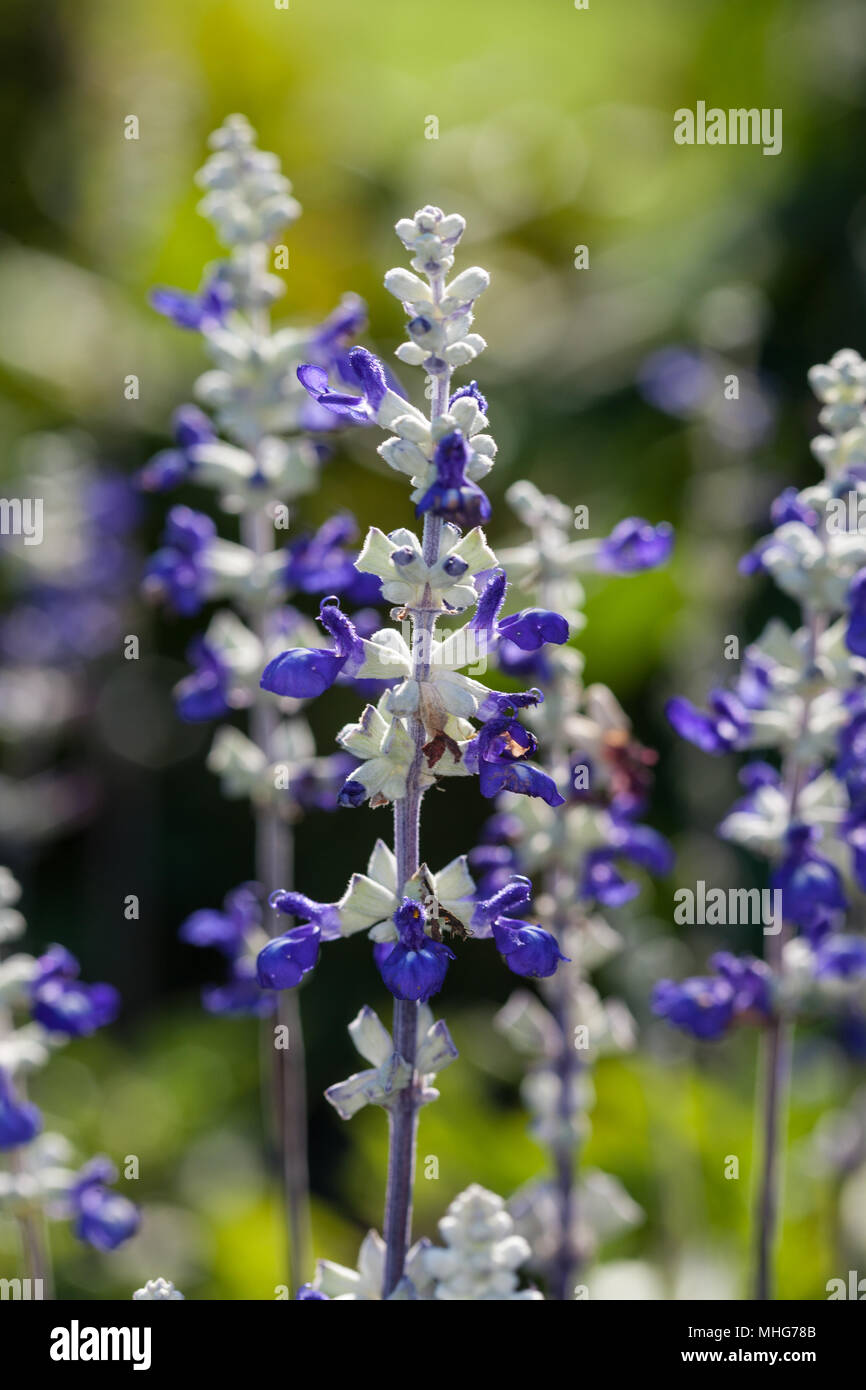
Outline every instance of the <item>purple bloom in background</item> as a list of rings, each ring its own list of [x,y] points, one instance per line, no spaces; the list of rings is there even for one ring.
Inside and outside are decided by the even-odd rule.
[[[728,1029],[733,1017],[734,992],[728,980],[716,977],[695,977],[679,982],[664,979],[655,986],[652,998],[652,1009],[657,1016],[703,1040],[719,1039]]]
[[[845,783],[852,808],[856,811],[866,802],[866,709],[863,704],[863,694],[859,691],[848,698],[847,703],[852,712],[851,717],[841,731],[839,737],[839,756],[834,770],[837,777]]]
[[[555,938],[539,926],[521,920],[500,917],[493,923],[492,932],[496,947],[508,968],[514,973],[524,977],[546,978],[554,974],[560,962],[568,959],[560,952]]]
[[[600,545],[596,563],[600,571],[621,574],[632,574],[663,564],[670,556],[673,546],[673,529],[669,523],[661,523],[656,526],[641,518],[631,517],[621,521]]]
[[[771,691],[771,682],[772,668],[766,658],[760,655],[752,648],[747,648],[743,655],[742,667],[734,685],[734,692],[741,705],[748,710],[760,710],[766,707],[768,697]]]
[[[641,365],[638,380],[640,392],[650,404],[667,414],[680,418],[690,418],[701,410],[715,387],[715,377],[707,362],[696,351],[680,346],[670,346],[652,353]]]
[[[120,996],[113,986],[103,983],[87,985],[82,982],[54,977],[33,988],[31,995],[31,1012],[33,1019],[49,1031],[71,1037],[88,1036],[98,1029],[114,1021],[120,1009]]]
[[[37,1107],[29,1101],[21,1099],[17,1094],[11,1080],[4,1070],[0,1067],[0,1151],[9,1150],[29,1143],[40,1133],[42,1126],[42,1117]]]
[[[581,887],[581,894],[606,906],[617,907],[621,906],[636,896],[640,890],[636,882],[625,880],[619,872],[614,862],[616,851],[609,848],[600,848],[587,853],[584,860],[584,869]]]
[[[490,898],[506,886],[515,873],[517,865],[517,847],[521,842],[523,830],[520,818],[510,813],[500,812],[487,819],[481,830],[479,844],[471,850],[468,857],[476,882],[476,896],[479,902]]]
[[[264,993],[258,983],[255,962],[243,956],[232,961],[229,979],[224,985],[205,988],[202,992],[202,1004],[206,1011],[218,1015],[241,1017],[246,1016],[267,1017],[276,1009],[276,997],[272,994]]]
[[[296,1295],[295,1301],[331,1301],[328,1295],[316,1289],[308,1282],[300,1286]]]
[[[368,424],[373,421],[388,388],[385,370],[380,360],[364,348],[356,347],[349,352],[345,360],[345,368],[361,392],[360,396],[337,391],[330,388],[328,368],[311,363],[303,364],[297,368],[298,379],[311,398],[337,419],[357,424]]]
[[[550,682],[552,678],[552,669],[549,661],[541,649],[535,652],[525,652],[505,638],[501,638],[497,645],[496,654],[497,665],[504,674],[523,682],[531,680],[543,685]]]
[[[354,382],[357,378],[351,367],[349,359],[353,341],[367,327],[368,317],[366,304],[361,297],[353,293],[346,293],[339,304],[321,324],[309,342],[309,356],[314,364],[334,369],[345,380]]]
[[[75,1234],[79,1239],[101,1251],[112,1251],[136,1233],[140,1224],[140,1214],[135,1205],[127,1198],[109,1189],[108,1184],[115,1180],[116,1174],[113,1165],[106,1158],[98,1157],[89,1162],[79,1173],[67,1197],[75,1223]]]
[[[194,474],[195,465],[189,452],[198,445],[214,442],[217,437],[209,418],[195,405],[189,404],[177,408],[173,418],[173,432],[177,448],[162,450],[151,459],[137,475],[137,483],[144,491],[157,492],[169,491],[187,480]]]
[[[176,711],[181,720],[188,723],[206,722],[221,718],[231,712],[228,700],[230,674],[219,653],[202,637],[196,637],[187,650],[187,657],[195,669],[178,683],[173,692]]]
[[[611,849],[656,876],[663,877],[670,873],[674,862],[673,848],[661,833],[649,826],[637,823],[613,810],[610,819],[610,835],[609,842]]]
[[[817,512],[807,504],[800,500],[797,488],[790,486],[782,491],[772,502],[770,510],[770,518],[774,527],[778,527],[786,523],[797,521],[807,526],[812,530],[816,529],[819,520]]]
[[[189,916],[179,928],[179,938],[187,944],[199,947],[213,947],[232,959],[244,948],[246,935],[261,925],[262,914],[257,884],[250,882],[243,884],[229,892],[224,899],[222,911],[211,909],[198,910]]]
[[[866,655],[866,569],[862,569],[852,579],[848,592],[849,619],[846,635],[846,645],[853,654],[860,656]]]
[[[375,604],[381,599],[381,581],[376,575],[360,573],[355,566],[354,557],[344,547],[355,539],[357,532],[356,522],[350,514],[344,513],[325,521],[315,533],[299,536],[286,549],[285,581],[288,587],[309,594],[339,594],[349,602],[361,605]]]
[[[653,994],[652,1007],[655,1014],[700,1039],[713,1040],[720,1038],[733,1023],[746,1022],[763,1023],[769,1018],[772,1006],[771,993],[772,973],[765,963],[751,956],[736,956],[728,952],[719,952],[710,959],[710,966],[718,973],[708,977],[694,977],[678,982],[663,980],[657,985]]]
[[[54,944],[38,960],[39,972],[30,985],[30,1005],[32,1018],[49,1031],[69,1037],[87,1036],[115,1019],[120,1009],[120,996],[113,986],[103,983],[87,985],[77,979],[79,972],[78,960],[64,947]]]
[[[153,308],[183,329],[207,333],[223,326],[232,305],[232,289],[224,275],[219,270],[204,281],[197,293],[191,294],[177,289],[160,287],[151,292],[150,301]]]
[[[813,847],[819,833],[814,827],[803,825],[791,826],[787,834],[788,851],[784,859],[771,875],[771,888],[782,892],[782,908],[784,920],[796,924],[806,931],[826,929],[828,915],[845,910],[848,905],[840,873],[830,861],[820,856]]]
[[[280,654],[266,665],[260,681],[261,688],[278,695],[299,699],[315,698],[329,688],[343,671],[352,676],[362,666],[364,658],[363,644],[350,620],[340,609],[338,601],[333,595],[321,600],[319,620],[334,639],[334,650],[320,649],[292,648]]]
[[[679,735],[694,744],[704,752],[715,755],[743,747],[751,731],[751,723],[746,707],[734,693],[718,689],[711,692],[708,698],[709,712],[700,711],[688,698],[677,696],[668,701],[664,710],[669,722]]]
[[[282,990],[296,987],[307,973],[314,968],[318,960],[321,938],[321,928],[313,922],[308,922],[272,939],[260,952],[257,959],[257,977],[259,985],[264,989]]]
[[[48,981],[56,978],[66,979],[75,979],[81,970],[76,958],[64,946],[54,943],[37,960],[39,972],[32,984],[33,989]]]
[[[377,964],[384,983],[394,998],[424,1002],[440,991],[444,982],[450,960],[454,958],[454,953],[443,943],[432,940],[424,931],[425,917],[421,904],[405,897],[393,917],[399,938],[396,944],[381,943],[391,948],[377,958]]]
[[[208,575],[206,567],[207,551],[217,536],[216,525],[210,517],[185,506],[174,506],[168,514],[162,547],[151,558],[145,576],[145,591],[163,600],[182,616],[193,616],[200,610],[206,600]]]
[[[817,948],[815,960],[815,974],[817,978],[839,978],[844,979],[857,978],[866,974],[866,938],[840,934],[825,938]]]
[[[498,625],[499,634],[523,652],[534,652],[547,643],[561,645],[569,640],[569,626],[567,620],[558,613],[538,608],[529,608],[501,619]]]
[[[765,963],[751,956],[740,957],[728,952],[718,952],[710,958],[709,964],[732,987],[734,1013],[738,1018],[751,1013],[765,1018],[769,1016],[771,1005],[771,971]]]
[[[420,516],[427,512],[450,521],[465,530],[481,524],[489,519],[492,509],[486,494],[475,484],[465,478],[465,469],[469,460],[469,451],[461,431],[458,429],[440,439],[436,447],[433,461],[437,471],[436,479],[416,505],[416,515]]]

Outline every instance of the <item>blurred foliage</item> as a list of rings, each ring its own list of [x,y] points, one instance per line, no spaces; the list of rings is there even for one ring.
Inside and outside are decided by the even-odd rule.
[[[679,524],[678,554],[668,573],[589,586],[587,676],[613,683],[645,740],[662,748],[656,823],[678,831],[678,881],[742,882],[757,873],[711,837],[733,790],[732,770],[672,744],[660,714],[663,698],[682,685],[697,693],[720,666],[721,633],[753,634],[767,615],[767,594],[736,579],[735,564],[775,489],[811,477],[807,441],[815,420],[804,371],[843,344],[863,348],[866,205],[861,184],[866,60],[866,11],[854,0],[626,0],[577,12],[569,1],[441,0],[435,9],[380,0],[292,0],[288,11],[261,0],[158,0],[134,7],[106,0],[8,0],[0,9],[0,107],[8,155],[0,196],[0,471],[14,477],[19,443],[36,429],[74,430],[98,458],[130,473],[166,440],[169,416],[203,366],[200,346],[149,311],[146,292],[157,281],[192,288],[217,250],[196,210],[192,173],[202,162],[207,134],[232,109],[246,112],[293,180],[305,214],[291,233],[285,316],[316,321],[350,288],[370,301],[372,345],[388,354],[400,339],[399,309],[381,287],[383,271],[402,257],[391,224],[427,201],[467,215],[466,255],[493,272],[477,325],[491,345],[478,369],[501,450],[492,500],[519,475],[590,509],[592,535],[634,512]],[[55,1061],[35,1097],[85,1152],[137,1153],[148,1218],[142,1235],[110,1260],[83,1253],[55,1227],[63,1292],[122,1297],[146,1277],[162,1272],[195,1297],[267,1297],[280,1276],[280,1241],[271,1177],[263,1168],[255,1027],[202,1017],[194,993],[213,966],[175,943],[178,922],[250,875],[251,831],[244,807],[221,804],[202,762],[208,734],[175,726],[168,696],[194,625],[139,615],[145,655],[133,677],[116,673],[84,733],[103,782],[103,808],[86,829],[38,854],[16,851],[33,943],[59,938],[81,953],[86,975],[116,980],[127,1000],[124,1024]],[[606,1253],[655,1267],[671,1297],[701,1260],[703,1286],[741,1297],[751,1182],[752,1043],[692,1054],[649,1030],[635,1058],[602,1062],[588,1159],[619,1175],[647,1216]],[[489,1015],[510,987],[496,960],[466,951],[442,1002],[465,1059],[442,1078],[443,1099],[423,1115],[420,1152],[439,1156],[439,1182],[418,1181],[418,1232],[431,1234],[446,1203],[470,1179],[507,1193],[543,1165],[516,1101],[517,1071],[489,1041]],[[385,1130],[378,1112],[342,1126],[318,1096],[357,1065],[344,1028],[362,1002],[384,1003],[363,941],[331,951],[302,999],[308,1022],[317,1249],[351,1263],[366,1225],[380,1222]],[[795,1079],[782,1271],[783,1297],[821,1297],[826,1279],[848,1268],[830,1242],[833,1192],[807,1169],[805,1136],[826,1107],[843,1105],[853,1083],[833,1045],[803,1042]],[[672,341],[702,347],[756,377],[778,424],[746,451],[651,408],[634,384],[648,353]],[[338,503],[386,528],[407,522],[405,490],[362,435],[349,438],[301,519],[318,521]],[[639,1011],[657,974],[691,967],[719,943],[708,929],[676,941],[665,887],[630,929],[634,952],[611,979]],[[672,111],[697,102],[784,109],[784,152],[774,159],[753,148],[681,148],[672,143]],[[362,814],[312,818],[299,833],[305,892],[333,899],[387,824]],[[466,847],[486,808],[460,786],[425,807],[425,854],[435,866]],[[322,747],[355,706],[339,691],[314,712]],[[717,292],[733,290],[753,306],[746,323],[720,312]],[[494,544],[516,534],[502,505],[492,526]],[[123,921],[122,899],[140,893],[142,921]],[[125,373],[141,376],[141,400],[123,400]],[[724,1180],[724,1154],[740,1156],[741,1180]],[[156,540],[163,507],[153,504],[144,541]],[[575,245],[590,247],[590,270],[573,269]],[[126,115],[139,116],[140,140],[123,140]]]

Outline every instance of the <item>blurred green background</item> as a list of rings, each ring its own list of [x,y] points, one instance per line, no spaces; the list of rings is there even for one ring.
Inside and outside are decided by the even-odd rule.
[[[842,346],[864,347],[866,10],[854,0],[622,0],[577,11],[570,0],[442,0],[434,7],[383,0],[293,0],[286,11],[267,0],[151,0],[143,7],[102,0],[4,0],[0,8],[0,105],[7,165],[0,189],[0,437],[4,489],[26,476],[33,434],[60,432],[97,463],[129,474],[166,442],[169,416],[205,365],[198,340],[161,320],[146,305],[154,283],[194,288],[216,249],[192,184],[209,132],[235,109],[249,115],[264,148],[278,151],[305,213],[289,235],[291,263],[277,317],[317,321],[350,289],[370,303],[371,345],[388,355],[402,338],[399,306],[381,289],[384,270],[403,259],[392,224],[428,201],[467,216],[463,264],[482,263],[493,275],[476,323],[490,345],[477,369],[501,451],[490,489],[495,506],[519,476],[589,509],[594,536],[630,513],[677,524],[676,560],[664,573],[589,586],[587,676],[610,683],[661,760],[653,820],[676,839],[678,884],[760,882],[712,832],[735,792],[734,769],[672,744],[660,710],[676,689],[698,697],[721,670],[724,634],[750,639],[778,601],[735,567],[780,486],[813,477],[807,445],[816,419],[804,372]],[[175,942],[179,921],[250,875],[251,829],[244,807],[221,803],[203,761],[210,734],[175,725],[169,695],[195,624],[162,620],[131,606],[126,630],[142,634],[142,658],[133,672],[113,653],[91,670],[88,710],[37,756],[83,762],[98,790],[82,822],[25,832],[8,783],[4,857],[22,878],[32,946],[58,938],[80,953],[87,978],[113,979],[127,1000],[122,1022],[107,1035],[68,1049],[36,1083],[35,1099],[81,1150],[140,1155],[144,1232],[112,1258],[83,1253],[55,1226],[62,1294],[119,1298],[156,1273],[175,1279],[189,1297],[267,1298],[280,1278],[280,1239],[271,1177],[262,1166],[255,1025],[205,1018],[196,1000],[210,964]],[[657,975],[694,969],[719,942],[707,927],[678,940],[665,884],[623,923],[631,949],[605,976],[646,1025],[637,1054],[601,1063],[587,1160],[618,1175],[646,1216],[604,1251],[618,1295],[742,1297],[750,1200],[753,1039],[695,1053],[647,1020],[646,998]],[[440,1157],[439,1181],[418,1180],[416,1232],[430,1234],[452,1196],[474,1179],[506,1195],[545,1165],[516,1100],[519,1064],[491,1034],[490,1015],[511,989],[505,970],[466,954],[440,1002],[463,1055],[422,1120],[420,1152]],[[386,1130],[378,1111],[343,1125],[318,1097],[357,1065],[344,1027],[363,1002],[386,1007],[363,940],[328,953],[303,997],[308,1036],[317,1252],[351,1263],[365,1229],[380,1224]],[[826,1281],[866,1258],[862,1167],[844,1175],[817,1157],[812,1130],[823,1114],[848,1106],[859,1076],[830,1039],[804,1037],[796,1060],[781,1296],[823,1298]],[[317,522],[337,503],[385,529],[407,521],[405,488],[362,435],[350,437],[303,514]],[[332,900],[365,860],[379,823],[364,813],[312,817],[299,832],[304,892]],[[783,108],[784,151],[773,159],[756,147],[676,147],[672,112],[696,104]],[[434,866],[467,849],[487,807],[460,785],[426,809],[424,852]],[[342,691],[315,710],[322,748],[357,705]],[[161,499],[144,506],[139,553],[154,545],[164,509]],[[727,410],[719,398],[725,373],[739,374],[742,400]],[[494,545],[517,536],[503,504],[490,527]],[[659,349],[683,352],[672,400]],[[141,894],[141,921],[123,920],[125,894]],[[0,1261],[14,1259],[14,1231],[1,1228]],[[124,400],[125,374],[141,377],[141,400]],[[760,949],[758,940],[728,930],[724,945]],[[741,1180],[723,1179],[726,1154],[740,1156]],[[22,772],[20,752],[8,737],[3,764]],[[139,117],[140,140],[122,138],[128,114]],[[589,269],[574,269],[575,246],[589,247]]]

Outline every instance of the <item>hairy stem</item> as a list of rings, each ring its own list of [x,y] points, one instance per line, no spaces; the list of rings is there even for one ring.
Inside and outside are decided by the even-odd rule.
[[[775,1297],[773,1267],[777,1241],[788,1088],[793,1032],[791,1024],[776,1018],[764,1033],[759,1100],[763,1145],[756,1226],[755,1276],[754,1301],[772,1301]]]
[[[418,1113],[418,1080],[414,1070],[417,1042],[417,1001],[396,999],[394,1006],[393,1039],[396,1052],[414,1069],[411,1081],[399,1094],[389,1113],[389,1155],[384,1224],[386,1251],[383,1297],[388,1298],[403,1276],[406,1256],[411,1238],[411,1220]],[[419,842],[421,799],[420,777],[423,763],[424,726],[417,717],[412,724],[415,752],[408,774],[406,795],[394,804],[394,841],[398,895],[420,865]],[[423,680],[428,673],[430,645],[435,616],[430,608],[417,614],[413,634],[413,678]],[[425,559],[432,553],[438,554],[441,521],[429,517],[425,520],[423,544]]]
[[[386,1247],[383,1298],[390,1296],[403,1276],[411,1235],[412,1198],[418,1118],[418,1080],[414,1067],[417,1045],[418,1002],[397,999],[394,1006],[393,1035],[395,1050],[413,1069],[411,1082],[399,1094],[389,1113],[389,1152],[384,1221],[384,1236]],[[422,791],[420,787],[425,731],[420,718],[414,718],[412,732],[416,750],[408,773],[406,795],[394,805],[394,846],[398,895],[420,865],[419,838]],[[436,618],[429,589],[425,594],[422,609],[413,615],[413,679],[423,682],[429,674],[430,653]],[[438,560],[442,530],[442,519],[425,514],[422,545],[424,562],[430,567]],[[434,421],[447,410],[450,382],[450,371],[434,377],[430,419]],[[442,298],[442,278],[430,280],[435,300]]]
[[[263,1052],[268,1056],[267,1073],[262,1082],[271,1097],[269,1106],[280,1165],[287,1243],[288,1278],[290,1290],[295,1292],[309,1267],[310,1241],[309,1184],[307,1148],[305,1054],[299,999],[296,991],[279,991],[276,1019],[279,1035],[275,1033],[272,1018],[262,1020]],[[255,842],[256,874],[268,897],[275,889],[293,886],[293,838],[291,828],[271,802],[255,808]],[[250,711],[249,735],[270,761],[273,755],[275,736],[280,724],[280,714],[270,697],[261,694]],[[261,557],[273,547],[273,525],[263,509],[247,513],[242,521],[243,541]],[[267,611],[263,608],[251,617],[260,640],[266,639]]]
[[[755,1254],[754,1301],[772,1301],[775,1297],[774,1262],[778,1236],[783,1160],[787,1127],[787,1107],[794,1033],[793,1024],[775,1011],[764,1032],[761,1066],[759,1070],[758,1111],[762,1142],[762,1153],[755,1223]],[[787,795],[789,826],[797,820],[800,796],[807,772],[802,763],[792,756],[785,767],[784,782]],[[809,639],[805,662],[804,677],[814,670],[819,640],[827,621],[821,613],[806,613]],[[767,959],[776,980],[781,981],[784,947],[788,934],[783,922],[779,932],[769,937]],[[804,735],[808,731],[811,706],[814,696],[814,691],[804,697],[800,731]]]
[[[18,1215],[17,1220],[21,1239],[25,1276],[39,1292],[31,1295],[44,1300],[51,1300],[54,1296],[52,1269],[48,1243],[47,1224],[41,1210],[31,1209]],[[10,1166],[13,1171],[22,1172],[25,1166],[19,1149],[10,1155]]]

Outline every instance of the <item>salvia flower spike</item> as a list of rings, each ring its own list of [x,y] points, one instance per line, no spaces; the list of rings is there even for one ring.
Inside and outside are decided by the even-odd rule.
[[[192,294],[162,287],[152,295],[153,307],[181,328],[198,332],[213,365],[195,384],[199,405],[182,405],[173,418],[174,444],[145,466],[139,478],[143,489],[166,493],[183,482],[216,494],[220,512],[239,519],[239,540],[224,538],[212,516],[183,504],[170,508],[162,545],[148,565],[144,591],[184,617],[196,617],[213,602],[221,605],[189,647],[190,672],[175,690],[178,716],[187,723],[219,722],[208,761],[227,797],[250,800],[256,823],[256,879],[230,891],[221,910],[203,909],[183,924],[182,935],[190,944],[217,948],[228,965],[228,979],[204,991],[203,1005],[214,1013],[261,1016],[268,1031],[277,1142],[282,1152],[291,1284],[296,1288],[307,1262],[308,1210],[302,1035],[297,999],[260,984],[255,960],[266,940],[262,895],[289,886],[293,822],[309,808],[331,809],[354,760],[344,755],[318,759],[301,703],[336,679],[347,662],[327,653],[305,682],[281,681],[287,701],[278,709],[259,687],[261,668],[289,645],[309,642],[313,623],[289,604],[294,595],[339,594],[345,602],[365,606],[379,598],[379,584],[355,569],[354,520],[344,513],[278,544],[278,532],[287,529],[297,500],[315,488],[335,416],[311,400],[296,376],[302,361],[351,390],[358,382],[351,344],[366,322],[365,305],[349,294],[323,324],[311,329],[271,328],[269,308],[285,287],[271,269],[274,245],[301,212],[275,155],[257,148],[255,133],[243,116],[230,116],[210,138],[212,153],[197,177],[204,194],[199,211],[210,220],[225,251]],[[248,711],[245,732],[228,721],[238,709]],[[292,1048],[277,1047],[275,1029],[288,1030]]]
[[[290,986],[307,973],[327,936],[369,931],[381,977],[395,999],[392,1034],[377,1026],[372,1069],[329,1089],[329,1098],[345,1116],[370,1101],[389,1110],[390,1144],[381,1271],[382,1297],[401,1297],[412,1282],[408,1261],[418,1111],[429,1095],[422,1058],[431,1029],[419,1030],[419,1012],[442,990],[465,937],[491,941],[508,968],[522,976],[552,975],[563,958],[553,938],[528,915],[532,886],[524,879],[481,912],[465,856],[435,873],[421,860],[419,825],[423,795],[443,778],[478,776],[481,794],[492,799],[505,787],[556,808],[565,801],[552,778],[531,760],[538,745],[518,716],[544,698],[538,689],[504,696],[479,680],[495,642],[507,582],[481,527],[492,510],[482,484],[493,466],[497,446],[488,429],[487,404],[475,382],[452,391],[452,372],[473,362],[487,345],[473,329],[475,303],[490,281],[478,266],[452,276],[455,250],[464,232],[464,219],[429,206],[397,224],[397,234],[411,255],[411,268],[389,270],[384,285],[404,305],[408,336],[396,356],[427,374],[429,409],[424,412],[395,390],[385,366],[360,347],[348,354],[357,387],[346,392],[312,362],[299,367],[298,378],[316,405],[343,420],[380,425],[389,435],[378,451],[390,467],[408,479],[416,516],[423,519],[423,531],[370,529],[356,566],[378,580],[400,626],[362,635],[330,598],[319,614],[332,645],[288,648],[271,661],[262,677],[263,688],[286,698],[313,693],[343,676],[388,682],[384,695],[341,731],[337,741],[358,761],[339,797],[344,807],[393,805],[394,848],[378,841],[365,873],[356,874],[335,903],[307,903],[303,915],[313,930],[301,940],[293,927],[259,956],[260,978]],[[512,617],[513,637],[531,649],[568,640],[568,623],[561,614],[529,612]],[[442,1023],[438,1043],[449,1061],[454,1049]]]
[[[138,1231],[140,1211],[130,1199],[113,1188],[119,1174],[108,1158],[94,1157],[77,1172],[71,1164],[72,1148],[62,1135],[44,1131],[42,1113],[27,1095],[28,1078],[47,1065],[56,1050],[111,1023],[120,1011],[120,996],[110,984],[87,985],[79,979],[79,963],[64,946],[52,945],[38,958],[20,950],[8,955],[5,948],[24,934],[27,924],[15,906],[21,891],[8,869],[0,868],[0,1143],[0,1152],[7,1164],[0,1171],[0,1209],[13,1217],[20,1227],[28,1279],[36,1282],[33,1297],[52,1298],[52,1277],[45,1226],[48,1220],[68,1219],[78,1241],[103,1252],[115,1250]]]
[[[559,971],[535,970],[545,1003],[524,989],[518,990],[497,1016],[497,1025],[531,1064],[523,1093],[531,1113],[533,1135],[550,1153],[550,1174],[525,1185],[509,1203],[520,1232],[530,1238],[533,1268],[544,1274],[552,1298],[572,1299],[581,1268],[594,1256],[603,1234],[609,1236],[640,1219],[640,1211],[612,1174],[581,1169],[580,1156],[588,1134],[592,1066],[598,1055],[631,1047],[636,1028],[625,1006],[616,999],[603,1000],[591,982],[592,972],[621,949],[621,937],[604,915],[637,895],[640,881],[625,874],[635,868],[664,876],[673,860],[668,843],[641,819],[646,808],[656,754],[638,744],[624,711],[606,686],[583,684],[580,652],[556,642],[559,620],[576,632],[585,625],[579,571],[635,573],[667,558],[673,541],[670,527],[630,518],[630,534],[648,539],[641,563],[610,565],[606,545],[574,539],[574,512],[563,503],[524,480],[511,486],[506,498],[530,533],[528,539],[499,558],[522,595],[536,605],[498,621],[497,661],[504,672],[543,687],[546,698],[525,713],[546,770],[566,793],[566,805],[552,810],[543,800],[514,797],[506,788],[470,859],[482,899],[496,900],[521,873],[537,882],[539,913],[558,953],[569,958]],[[532,930],[517,922],[515,962],[544,955]],[[590,1219],[589,1212],[604,1211],[605,1221]]]
[[[775,618],[745,651],[733,686],[711,690],[704,709],[679,696],[668,702],[668,718],[676,731],[712,757],[742,751],[748,758],[740,773],[744,794],[721,823],[720,834],[767,860],[776,910],[766,927],[766,961],[722,952],[711,958],[709,974],[679,982],[661,980],[652,999],[656,1014],[702,1041],[721,1039],[740,1026],[757,1026],[763,1034],[762,1164],[755,1224],[755,1298],[773,1297],[773,1258],[779,1214],[781,1147],[795,1017],[829,1013],[841,1032],[863,1018],[866,941],[845,919],[854,893],[866,889],[866,805],[862,730],[864,726],[866,535],[859,521],[860,500],[866,490],[866,363],[849,348],[809,372],[809,381],[822,406],[818,418],[824,432],[812,441],[812,452],[825,474],[820,482],[801,491],[787,487],[771,506],[772,529],[740,563],[742,572],[766,574],[800,607],[801,621],[794,629]],[[767,750],[779,765],[755,755]]]

